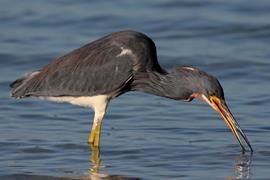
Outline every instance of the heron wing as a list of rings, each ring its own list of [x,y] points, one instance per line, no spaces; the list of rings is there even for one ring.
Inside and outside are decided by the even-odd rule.
[[[112,94],[116,95],[120,93],[120,89],[124,87],[127,82],[132,78],[132,57],[127,55],[119,56],[121,49],[117,44],[109,43],[104,44],[102,40],[100,40],[86,45],[67,54],[59,58],[35,73],[33,76],[31,74],[16,82],[12,91],[12,95],[16,97],[33,96],[91,96],[101,94]]]

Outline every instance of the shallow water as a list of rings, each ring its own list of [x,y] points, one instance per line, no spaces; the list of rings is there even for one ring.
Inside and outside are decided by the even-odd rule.
[[[109,2],[80,0],[76,1],[51,0],[37,1],[2,0],[0,8],[0,102],[0,179],[70,179],[74,178],[111,179],[224,179],[269,179],[270,159],[270,98],[269,94],[270,66],[270,1],[255,1],[234,0],[218,1],[176,1],[162,0],[147,2],[142,0],[131,2],[119,0]],[[112,101],[103,124],[101,149],[91,149],[86,142],[91,127],[93,113],[89,110],[67,104],[59,104],[33,99],[15,100],[10,98],[8,84],[23,73],[37,69],[69,51],[106,34],[123,29],[132,29],[146,33],[156,42],[160,64],[169,70],[176,65],[191,65],[202,69],[218,77],[224,88],[227,102],[231,110],[249,138],[254,149],[253,155],[240,153],[240,147],[225,124],[212,109],[202,102],[194,101],[190,103],[180,102],[136,92],[128,93]]]

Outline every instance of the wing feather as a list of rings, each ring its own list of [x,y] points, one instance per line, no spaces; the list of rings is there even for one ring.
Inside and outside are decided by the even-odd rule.
[[[119,45],[106,41],[106,44],[101,40],[88,44],[65,55],[59,58],[39,71],[39,74],[25,79],[25,83],[21,83],[21,85],[13,86],[15,87],[12,91],[12,95],[16,97],[33,96],[91,96],[101,94],[107,94],[111,93],[117,95],[118,91],[132,78],[132,57],[127,55],[123,56],[116,56],[121,53],[121,49]]]

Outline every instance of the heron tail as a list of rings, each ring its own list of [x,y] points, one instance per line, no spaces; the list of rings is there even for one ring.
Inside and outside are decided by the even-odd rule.
[[[17,79],[9,85],[11,89],[11,97],[18,98],[26,97],[27,95],[27,87],[29,83],[28,83],[30,79],[31,79],[38,74],[39,74],[39,71],[34,71],[36,72],[33,72],[26,74],[21,77]]]

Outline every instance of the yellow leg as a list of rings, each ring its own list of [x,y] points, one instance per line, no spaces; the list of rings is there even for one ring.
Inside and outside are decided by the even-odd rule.
[[[105,114],[106,110],[109,100],[107,95],[99,95],[91,97],[91,106],[95,113],[94,116],[92,130],[90,134],[88,139],[88,143],[96,147],[99,147],[100,145],[101,127],[103,118]]]
[[[98,147],[100,146],[100,142],[101,128],[101,124],[103,123],[99,122],[94,123],[96,122],[94,122],[92,130],[90,135],[88,139],[88,143],[94,145],[92,146]]]

